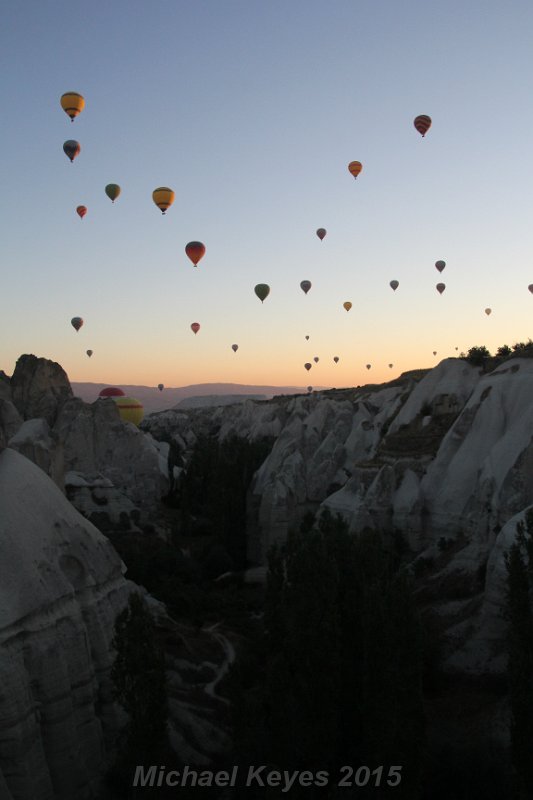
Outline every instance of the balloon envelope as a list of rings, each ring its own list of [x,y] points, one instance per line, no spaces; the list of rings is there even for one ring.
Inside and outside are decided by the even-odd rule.
[[[528,290],[532,293],[533,293],[533,284],[531,284],[528,286]]]
[[[121,192],[121,187],[116,184],[108,184],[105,188],[105,193],[111,200],[114,204],[115,199],[117,199]]]
[[[171,206],[174,201],[175,195],[174,191],[167,187],[157,187],[152,194],[153,200],[157,207],[165,214],[166,210]]]
[[[491,308],[485,308],[485,313],[488,317],[491,313]]]
[[[196,241],[192,241],[187,244],[185,248],[185,252],[195,267],[204,255],[206,251],[205,245],[203,243]]]
[[[366,367],[368,370],[371,368],[371,364],[367,364]]]
[[[73,317],[71,320],[71,324],[75,329],[77,332],[81,328],[84,323],[84,320],[80,317]]]
[[[238,348],[238,345],[237,344],[233,344],[232,347],[233,352],[237,352]]]
[[[392,368],[393,366],[393,364],[391,363],[388,364],[389,368]]]
[[[139,425],[144,415],[144,411],[142,403],[138,400],[134,398],[125,396],[118,396],[115,400],[121,420],[125,422],[130,422],[137,426]]]
[[[390,285],[395,292],[399,285],[399,282],[396,280],[392,280],[389,285]]]
[[[126,396],[123,390],[117,387],[106,387],[99,393],[99,397],[104,398],[109,397]]]
[[[200,324],[196,322],[195,322],[190,325],[191,329],[194,333],[196,335],[200,329]]]
[[[441,260],[435,262],[435,266],[439,272],[442,272],[446,265],[445,261]]]
[[[76,208],[77,215],[78,214],[82,220],[84,216],[85,216],[87,212],[87,208],[85,206],[81,205]]]
[[[338,363],[339,359],[339,357],[338,356],[334,356],[333,359],[335,363]]]
[[[85,100],[81,94],[74,92],[68,92],[61,95],[60,102],[61,106],[70,118],[74,122],[74,118],[79,115],[84,108],[85,104]]]
[[[437,355],[437,351],[433,351],[433,355],[436,356]]]
[[[430,117],[426,115],[418,115],[414,121],[414,125],[417,131],[424,137],[426,133],[429,129],[431,127],[432,121]]]
[[[308,362],[304,364],[305,369],[308,371],[312,368],[312,364]]]
[[[343,303],[343,306],[347,312],[351,309],[352,305],[352,303],[348,301],[347,301]]]
[[[362,170],[362,166],[361,162],[357,161],[353,161],[349,163],[348,167],[349,171],[353,176],[355,179],[360,174]]]
[[[93,350],[92,349],[88,349],[86,352],[87,356],[90,357],[92,356],[93,352]]]
[[[437,291],[441,294],[443,293],[446,287],[444,283],[438,283],[436,286]]]
[[[79,142],[72,140],[66,140],[63,145],[63,150],[72,163],[74,159],[80,152],[81,148]]]
[[[326,235],[327,232],[325,228],[319,228],[318,230],[317,228],[316,234],[320,240],[323,240]]]
[[[309,340],[309,335],[306,335],[305,338],[307,340]]]
[[[304,293],[307,294],[311,288],[312,286],[311,282],[309,280],[305,280],[300,283],[300,286]]]
[[[319,361],[319,357],[314,357],[314,359],[313,359],[315,362],[316,363],[320,362]]]
[[[270,287],[266,284],[259,284],[255,286],[254,291],[258,298],[263,302],[268,296],[270,292]]]
[[[160,392],[162,392],[164,388],[164,384],[160,383],[159,383],[157,388],[158,388]]]

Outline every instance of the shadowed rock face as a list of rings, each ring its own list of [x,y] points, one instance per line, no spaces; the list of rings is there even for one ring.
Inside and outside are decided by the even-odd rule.
[[[23,355],[18,360],[10,382],[12,401],[24,420],[36,418],[44,418],[50,426],[54,424],[60,407],[64,401],[73,396],[67,374],[60,365],[47,359],[37,357],[33,355]]]

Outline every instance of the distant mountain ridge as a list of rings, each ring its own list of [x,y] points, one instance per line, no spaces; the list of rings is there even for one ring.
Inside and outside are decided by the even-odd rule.
[[[169,387],[160,392],[157,388],[140,385],[133,385],[117,384],[128,396],[132,396],[139,400],[143,403],[146,414],[171,408],[185,398],[227,395],[260,395],[268,398],[282,394],[298,394],[307,391],[306,387],[300,386],[251,385],[231,383],[204,383],[180,387]],[[89,403],[94,402],[98,397],[101,390],[112,384],[103,383],[72,382],[71,385],[74,395]]]

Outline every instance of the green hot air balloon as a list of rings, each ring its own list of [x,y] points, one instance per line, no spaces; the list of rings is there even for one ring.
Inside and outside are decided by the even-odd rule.
[[[121,187],[116,184],[108,184],[105,188],[106,195],[110,198],[113,203],[119,196],[121,192]]]
[[[268,296],[270,292],[270,287],[266,284],[259,284],[255,286],[254,291],[258,298],[263,302]]]

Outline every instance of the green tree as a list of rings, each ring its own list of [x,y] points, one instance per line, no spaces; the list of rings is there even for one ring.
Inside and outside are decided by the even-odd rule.
[[[128,717],[123,744],[119,757],[120,766],[123,772],[127,772],[136,765],[157,763],[156,757],[167,749],[167,724],[168,716],[164,653],[158,641],[152,618],[141,595],[137,593],[131,593],[127,607],[116,618],[113,646],[117,652],[111,673],[114,696],[127,712]]]

